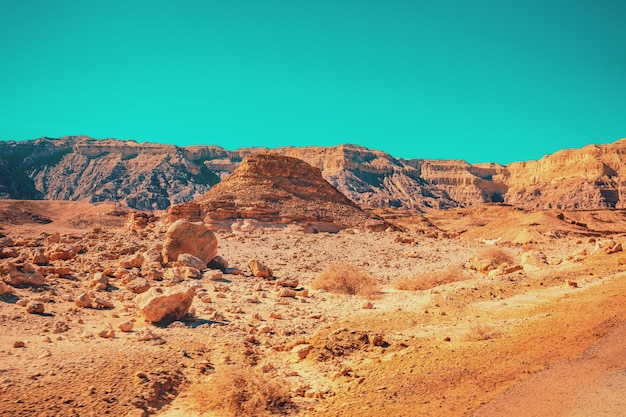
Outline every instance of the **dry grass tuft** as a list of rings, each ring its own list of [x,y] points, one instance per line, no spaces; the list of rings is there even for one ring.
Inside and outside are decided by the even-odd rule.
[[[470,341],[483,341],[492,339],[500,337],[501,333],[495,326],[481,323],[475,323],[470,326],[468,333],[467,332],[466,339]]]
[[[278,381],[250,368],[238,367],[234,369],[227,369],[214,375],[210,382],[210,389],[206,389],[206,386],[196,388],[193,394],[199,411],[217,411],[218,415],[251,416],[286,415],[295,409],[288,389],[284,381]]]
[[[374,276],[368,272],[349,263],[330,264],[312,283],[313,289],[323,289],[335,293],[353,295],[357,295],[370,298],[377,296],[380,290],[380,285]]]
[[[450,268],[448,269],[434,272],[422,273],[409,277],[402,278],[395,283],[394,288],[401,290],[414,291],[431,289],[438,286],[454,282],[462,281],[468,279],[468,277],[460,268]]]
[[[489,248],[482,251],[478,254],[477,258],[490,261],[492,265],[497,266],[505,264],[509,264],[510,265],[514,264],[514,259],[512,255],[508,252],[503,249],[494,247],[495,248]]]

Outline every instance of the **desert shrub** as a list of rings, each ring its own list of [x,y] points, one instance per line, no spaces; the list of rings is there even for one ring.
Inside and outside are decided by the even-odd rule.
[[[491,325],[480,323],[473,323],[470,327],[466,335],[466,339],[470,341],[481,341],[493,339],[498,337],[502,334],[496,327]]]
[[[197,386],[193,395],[199,411],[217,411],[218,415],[249,416],[283,415],[293,411],[294,407],[289,391],[284,381],[279,381],[251,368],[237,367],[233,369],[226,369],[215,374],[210,382],[210,389],[206,389],[206,386]]]
[[[505,264],[514,264],[514,260],[511,254],[503,249],[494,247],[483,250],[479,253],[477,257],[484,260],[490,261],[492,265],[497,266]]]
[[[357,295],[370,298],[376,296],[379,292],[380,286],[376,278],[366,271],[351,264],[347,263],[330,264],[312,283],[313,289],[323,289],[335,293],[353,295]]]
[[[398,280],[394,285],[396,289],[410,291],[425,290],[449,283],[466,280],[468,277],[460,268],[449,268],[444,270],[417,274],[411,277],[404,277]]]

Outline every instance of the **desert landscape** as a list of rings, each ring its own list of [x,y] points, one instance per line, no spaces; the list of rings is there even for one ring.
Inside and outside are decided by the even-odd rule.
[[[385,413],[402,416],[618,416],[626,413],[626,258],[622,246],[626,233],[623,195],[625,142],[561,151],[537,161],[474,165],[459,161],[405,160],[356,146],[225,150],[214,147],[180,147],[78,137],[0,143],[0,317],[0,416],[240,416],[244,415],[375,416]]]

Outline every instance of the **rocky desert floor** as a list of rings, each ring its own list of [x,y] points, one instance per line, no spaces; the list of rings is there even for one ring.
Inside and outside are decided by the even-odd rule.
[[[618,416],[626,414],[626,257],[620,249],[626,232],[623,211],[528,212],[501,205],[420,214],[378,212],[399,227],[397,231],[371,232],[352,229],[333,234],[307,233],[301,227],[261,227],[253,222],[238,222],[229,230],[216,231],[223,271],[192,269],[158,260],[169,224],[164,214],[146,215],[142,225],[129,220],[129,210],[113,204],[1,201],[0,210],[0,416],[226,416],[230,415],[393,416]],[[180,287],[194,287],[193,305],[181,320],[151,323],[141,314],[136,297],[148,288]],[[337,293],[315,284],[323,273],[332,278],[373,276],[379,288],[366,296]],[[248,264],[254,259],[272,269],[272,277],[255,277]]]

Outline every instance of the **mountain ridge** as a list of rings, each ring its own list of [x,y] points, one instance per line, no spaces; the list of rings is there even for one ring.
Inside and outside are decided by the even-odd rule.
[[[472,164],[459,160],[401,159],[378,150],[351,144],[331,146],[285,147],[270,149],[274,153],[300,159],[319,169],[326,180],[355,203],[368,206],[401,208],[421,211],[473,206],[493,202],[506,203],[529,209],[563,208],[568,209],[625,208],[626,175],[626,138],[613,143],[561,150],[537,160],[516,162],[505,165],[493,163]],[[229,150],[216,145],[197,145],[185,147],[117,139],[95,139],[84,136],[69,136],[60,138],[41,138],[25,141],[0,141],[0,199],[48,199],[97,202],[118,202],[140,210],[162,210],[174,204],[190,201],[204,194],[234,171],[247,155],[269,151],[264,147],[244,148]]]

